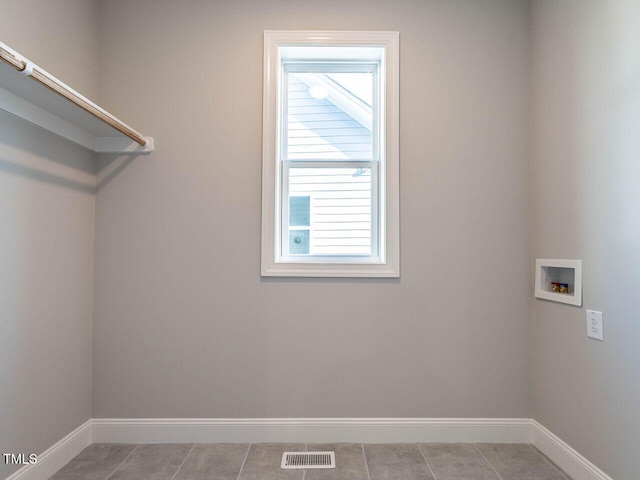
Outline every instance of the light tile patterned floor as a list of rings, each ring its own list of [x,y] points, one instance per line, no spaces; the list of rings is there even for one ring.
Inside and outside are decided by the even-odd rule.
[[[530,444],[371,444],[339,443],[334,444],[94,444],[88,447],[51,478],[51,480],[278,480],[512,480],[572,480]],[[283,451],[336,451],[336,468],[328,470],[284,470],[279,467]]]

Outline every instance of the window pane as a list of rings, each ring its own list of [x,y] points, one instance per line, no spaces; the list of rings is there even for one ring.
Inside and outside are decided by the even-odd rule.
[[[291,196],[289,200],[289,208],[290,226],[309,226],[310,222],[310,196]]]
[[[373,74],[364,72],[352,73],[325,73],[288,73],[288,96],[287,105],[288,121],[286,154],[289,159],[304,160],[337,160],[344,159],[369,160],[373,159],[372,136],[373,112],[372,106]]]
[[[372,255],[371,233],[372,229],[372,177],[370,168],[289,168],[289,254],[332,255]],[[299,219],[305,214],[300,210],[302,205],[307,205],[309,209],[309,226],[299,226]]]
[[[290,230],[289,237],[289,251],[291,255],[309,254],[309,230]]]

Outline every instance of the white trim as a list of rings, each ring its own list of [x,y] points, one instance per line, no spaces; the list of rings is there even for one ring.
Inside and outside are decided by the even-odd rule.
[[[560,467],[574,480],[613,480],[609,476],[561,439],[535,420],[525,418],[345,418],[198,419],[93,419],[86,422],[40,455],[36,464],[25,466],[4,480],[47,480],[91,443],[228,443],[345,442],[368,443],[420,442],[501,443],[531,443]]]
[[[287,277],[400,277],[399,233],[399,32],[281,31],[264,31],[263,111],[263,146],[261,275]],[[280,88],[279,70],[280,66],[279,46],[294,45],[326,45],[357,46],[373,45],[384,47],[385,51],[383,61],[384,72],[379,72],[385,79],[383,86],[385,94],[384,109],[380,112],[384,117],[385,137],[383,145],[384,171],[381,167],[379,191],[384,193],[385,205],[379,210],[384,213],[378,220],[378,230],[385,233],[384,241],[379,240],[378,262],[291,262],[280,260],[276,247],[280,242],[279,218],[277,214],[280,210],[281,175],[277,175],[277,153],[281,142],[278,138],[278,110],[277,93]]]
[[[481,442],[528,443],[530,434],[531,419],[436,419],[414,418],[305,418],[299,419],[278,418],[274,419],[93,419],[93,437],[95,443],[178,443],[183,442],[216,443],[222,442],[239,443],[334,442],[381,443],[406,442]]]
[[[579,453],[573,448],[550,431],[535,420],[531,420],[531,434],[530,443],[532,444],[548,457],[567,473],[574,480],[611,480],[613,479]]]
[[[37,456],[37,463],[31,465],[27,465],[5,479],[6,480],[47,480],[85,448],[92,443],[92,420],[89,420],[83,424],[41,454]]]

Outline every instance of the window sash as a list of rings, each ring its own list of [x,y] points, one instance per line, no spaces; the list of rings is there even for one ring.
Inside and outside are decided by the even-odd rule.
[[[379,78],[380,62],[362,61],[319,62],[283,61],[281,67],[281,78],[278,96],[280,140],[279,159],[282,161],[286,160],[309,161],[305,159],[289,158],[288,154],[289,128],[289,107],[288,103],[289,73],[371,73],[373,83],[371,144],[372,148],[372,158],[365,158],[361,161],[380,161],[383,150],[380,139],[381,125],[381,107],[383,94]]]
[[[280,231],[278,262],[295,262],[376,263],[381,261],[380,246],[383,240],[381,236],[384,232],[380,229],[381,215],[384,211],[384,203],[381,199],[380,176],[380,162],[372,161],[304,161],[281,161],[281,174],[280,213],[279,219]],[[290,179],[289,172],[290,168],[334,168],[339,169],[346,168],[369,168],[371,172],[371,210],[370,237],[371,243],[370,254],[352,254],[331,255],[321,254],[308,254],[290,255],[288,239],[290,230],[289,221],[289,191]]]
[[[381,90],[379,76],[380,62],[353,60],[339,61],[281,61],[281,79],[278,93],[280,141],[279,156],[278,160],[281,189],[279,203],[280,207],[279,218],[280,234],[276,247],[279,248],[277,262],[325,262],[348,263],[375,263],[381,261],[379,247],[382,242],[380,224],[381,205],[384,205],[379,180],[381,158],[380,123]],[[372,77],[372,120],[371,136],[372,158],[340,160],[307,159],[289,158],[289,104],[289,73],[370,73]],[[371,208],[370,237],[371,245],[369,254],[343,254],[339,255],[313,254],[305,254],[293,255],[289,254],[289,188],[290,184],[289,173],[290,168],[369,168],[371,172]]]

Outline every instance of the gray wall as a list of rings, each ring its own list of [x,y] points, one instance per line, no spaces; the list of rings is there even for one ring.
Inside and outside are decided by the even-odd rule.
[[[95,168],[90,154],[2,112],[0,116],[0,327],[0,453],[41,453],[91,417],[91,333],[95,204],[94,200]],[[0,40],[91,97],[97,93],[97,3],[84,0],[59,0],[52,2],[29,0],[1,0]],[[0,478],[4,478],[18,468],[5,466],[3,460],[0,464]]]
[[[96,261],[94,325],[94,417],[530,417],[531,292],[528,139],[528,2],[507,0],[469,1],[228,1],[111,0],[101,3],[100,101],[144,133],[156,137],[157,149],[149,158],[104,158],[100,164],[96,219]],[[399,281],[260,279],[262,37],[264,29],[342,29],[399,30],[401,37],[401,203],[402,275]]]
[[[617,480],[640,479],[640,463],[637,450],[640,443],[640,347],[640,294],[640,220],[639,209],[640,147],[638,129],[640,114],[640,51],[638,47],[639,3],[634,1],[533,1],[532,3],[533,69],[532,135],[533,195],[533,255],[538,258],[582,258],[584,271],[583,309],[540,300],[534,304],[533,350],[534,417]],[[586,339],[586,308],[603,311],[605,343]]]
[[[0,39],[85,93],[158,141],[157,151],[148,158],[103,157],[99,162],[95,285],[94,336],[91,331],[94,231],[94,163],[87,153],[6,115],[0,115],[0,314],[3,329],[0,344],[0,450],[29,453],[44,450],[91,416],[91,341],[93,337],[94,417],[221,417],[320,416],[534,417],[617,479],[640,478],[635,448],[640,438],[640,398],[638,296],[640,278],[637,120],[640,108],[637,81],[640,59],[635,47],[639,7],[632,1],[532,0],[526,1],[318,1],[175,2],[171,1],[3,0]],[[263,29],[387,29],[401,32],[402,276],[399,281],[261,279],[259,274],[262,30]],[[536,300],[532,332],[530,251],[534,256],[584,259],[584,307],[580,308]],[[604,311],[605,344],[586,339],[584,308]],[[531,172],[528,163],[529,39],[532,43]],[[0,478],[14,470],[0,465]],[[23,15],[35,28],[23,29]],[[534,209],[529,213],[530,185]]]

